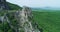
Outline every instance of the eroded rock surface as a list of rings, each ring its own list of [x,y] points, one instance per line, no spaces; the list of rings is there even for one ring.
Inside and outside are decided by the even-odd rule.
[[[32,26],[32,22],[31,24],[33,17],[32,19],[33,14],[32,16],[32,12],[31,8],[27,7],[24,6],[22,10],[23,11],[20,11],[16,12],[20,14],[16,17],[19,17],[17,18],[19,22],[19,25],[23,28],[19,28],[19,30],[23,29],[24,32],[40,32],[38,28],[36,27],[38,26],[34,27]]]

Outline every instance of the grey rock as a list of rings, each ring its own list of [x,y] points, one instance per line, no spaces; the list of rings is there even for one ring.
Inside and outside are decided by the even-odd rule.
[[[32,17],[32,12],[31,8],[25,6],[24,5],[22,10],[17,12],[18,14],[17,13],[16,17],[18,20],[19,26],[24,27],[22,28],[19,28],[19,31],[21,31],[21,29],[23,29],[24,32],[40,32],[40,31],[36,26],[38,25],[35,25],[35,27],[33,27],[31,21],[32,23],[32,19],[33,15]],[[30,19],[29,20],[29,18],[30,18]],[[35,30],[35,28],[36,28],[36,29]]]

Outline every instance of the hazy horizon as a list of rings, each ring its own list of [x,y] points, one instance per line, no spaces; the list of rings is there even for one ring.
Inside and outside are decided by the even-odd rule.
[[[20,6],[24,6],[25,4],[25,6],[34,7],[56,7],[60,8],[60,0],[7,0],[8,2],[16,4]]]

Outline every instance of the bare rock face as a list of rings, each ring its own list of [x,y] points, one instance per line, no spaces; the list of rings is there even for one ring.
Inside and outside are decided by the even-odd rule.
[[[0,10],[9,10],[9,8],[6,2],[6,0],[0,0]]]
[[[22,28],[24,32],[40,32],[40,30],[36,27],[39,25],[34,25],[35,27],[32,26],[32,15],[33,17],[31,8],[24,6],[22,10],[23,11],[18,11],[17,14],[18,12],[17,18],[18,16],[17,20],[18,18],[19,26],[20,26],[19,31],[21,32]]]

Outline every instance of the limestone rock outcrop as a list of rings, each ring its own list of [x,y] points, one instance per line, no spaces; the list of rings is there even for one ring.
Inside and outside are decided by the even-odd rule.
[[[33,16],[31,8],[24,6],[22,10],[23,11],[19,11],[19,15],[18,16],[20,21],[18,22],[21,24],[19,24],[23,29],[24,32],[40,32],[38,28],[36,27],[34,27],[32,26]],[[21,28],[20,29],[21,31]]]

